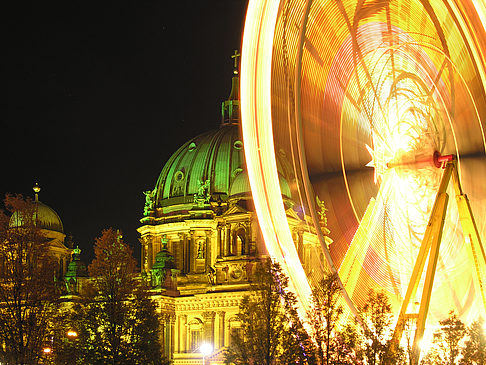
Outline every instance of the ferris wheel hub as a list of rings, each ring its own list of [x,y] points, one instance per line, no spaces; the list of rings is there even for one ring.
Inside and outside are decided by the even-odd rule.
[[[444,168],[446,163],[456,160],[456,156],[452,154],[446,155],[441,155],[439,151],[435,151],[431,157],[424,155],[416,155],[412,153],[405,153],[391,161],[386,164],[386,167],[392,169],[390,168],[408,169],[412,168],[416,169],[429,167]]]
[[[434,154],[433,158],[434,160],[434,165],[438,168],[445,168],[446,163],[456,160],[456,156],[452,154],[446,155],[441,155],[437,150]]]

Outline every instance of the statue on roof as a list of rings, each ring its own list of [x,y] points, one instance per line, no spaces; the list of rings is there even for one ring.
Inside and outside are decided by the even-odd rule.
[[[154,212],[155,202],[155,189],[151,191],[144,191],[143,194],[144,194],[146,199],[145,201],[144,212],[144,216],[148,216],[150,215]]]
[[[206,204],[209,203],[210,197],[210,180],[206,178],[205,182],[199,180],[199,185],[197,193],[194,194],[194,203],[198,205],[198,207],[202,207]]]
[[[327,220],[326,211],[328,210],[325,206],[324,202],[320,200],[318,196],[316,195],[317,213],[319,216],[319,221],[321,225],[322,226],[327,227]]]

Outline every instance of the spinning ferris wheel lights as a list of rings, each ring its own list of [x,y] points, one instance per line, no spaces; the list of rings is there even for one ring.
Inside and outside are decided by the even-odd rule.
[[[339,273],[344,289],[344,297],[352,312],[365,301],[369,288],[387,291],[393,302],[397,319],[405,298],[420,252],[445,170],[438,165],[451,165],[452,184],[446,184],[445,193],[456,198],[444,217],[442,240],[438,253],[428,315],[431,323],[444,317],[452,309],[466,322],[486,313],[481,292],[485,274],[483,249],[476,242],[486,234],[486,123],[486,58],[485,3],[475,0],[391,0],[387,1],[325,0],[250,0],[243,41],[241,92],[242,121],[246,158],[255,206],[269,253],[286,269],[293,287],[305,307],[314,281],[306,276],[294,243],[281,199],[275,155],[284,150],[293,170],[294,180],[290,182],[295,208],[304,215],[308,230],[318,234],[325,260],[313,268],[315,273],[321,267]],[[421,303],[427,274],[418,275],[417,293],[409,301]],[[321,227],[319,201],[328,208],[326,231]],[[469,196],[468,203],[456,186],[458,179]],[[472,210],[476,216],[476,229],[469,223]],[[447,153],[457,156],[456,162],[441,155]],[[441,200],[441,211],[445,212],[446,200]]]

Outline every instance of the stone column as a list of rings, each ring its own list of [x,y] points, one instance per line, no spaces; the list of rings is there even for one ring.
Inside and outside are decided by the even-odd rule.
[[[179,318],[179,323],[180,343],[180,351],[178,352],[187,352],[188,347],[187,340],[187,330],[188,332],[187,323],[187,315],[185,314],[181,314]]]
[[[208,266],[210,266],[212,262],[212,239],[213,233],[210,229],[205,232],[206,233],[205,246],[205,265],[204,272],[208,272]]]
[[[149,269],[148,268],[148,256],[147,258],[148,253],[147,250],[148,252],[147,244],[145,239],[140,238],[139,240],[141,244],[141,265],[142,271],[143,271],[148,273]]]
[[[159,339],[161,346],[161,350],[164,356],[167,356],[166,343],[166,334],[165,329],[166,325],[164,315],[163,313],[160,318],[159,327]]]
[[[182,272],[183,272],[184,264],[184,236],[182,233],[178,233],[177,236],[178,241],[175,242],[174,246],[174,250],[172,253],[174,256],[174,262],[176,266],[176,268]]]
[[[173,314],[171,314],[169,318],[169,327],[170,331],[169,335],[170,339],[170,351],[168,355],[169,360],[173,358],[173,354],[175,350],[175,340],[174,342],[175,336],[175,315]]]
[[[256,253],[256,237],[258,233],[257,231],[258,227],[258,225],[253,222],[250,217],[249,224],[249,252],[252,256],[253,255]]]
[[[183,252],[184,258],[184,274],[187,274],[190,270],[190,237],[186,234],[184,237],[184,254]]]
[[[204,323],[203,342],[207,342],[213,344],[214,347],[214,341],[214,327],[215,317],[216,313],[213,311],[208,311],[203,313]]]
[[[218,225],[217,228],[217,238],[216,236],[217,244],[217,258],[221,258],[223,253],[222,236],[221,226]]]
[[[225,337],[225,312],[223,311],[219,311],[218,314],[218,339],[217,348],[221,348],[225,346],[224,335]]]
[[[189,248],[188,252],[189,262],[189,273],[194,273],[196,268],[195,262],[197,254],[197,249],[196,251],[195,244],[196,244],[194,235],[195,235],[194,231],[190,231]]]
[[[225,244],[225,256],[229,256],[230,254],[231,236],[231,225],[229,224],[228,223],[226,231]]]
[[[222,244],[221,242],[222,249],[221,256],[223,257],[227,256],[227,225],[225,224],[222,228]]]
[[[171,335],[171,322],[170,315],[166,314],[165,316],[164,314],[164,341],[165,339],[164,348],[164,353],[167,358],[170,358],[172,346],[171,345],[172,340]]]
[[[154,257],[153,248],[153,237],[151,236],[147,236],[145,240],[147,247],[148,251],[147,253],[148,271],[152,269]]]
[[[174,336],[174,353],[178,353],[182,351],[180,349],[181,347],[181,322],[180,315],[176,315],[175,317]]]

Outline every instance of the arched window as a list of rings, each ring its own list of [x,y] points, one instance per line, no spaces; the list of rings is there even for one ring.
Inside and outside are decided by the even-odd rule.
[[[230,254],[233,255],[245,255],[249,253],[248,250],[246,239],[246,233],[244,228],[239,228],[237,231],[233,232],[232,242],[231,246],[231,250]]]
[[[188,325],[189,347],[192,352],[198,352],[199,350],[200,345],[202,341],[203,329],[203,321],[198,318],[194,318],[194,319],[190,321]]]
[[[229,319],[228,324],[228,332],[229,336],[228,341],[228,346],[231,346],[234,342],[237,337],[242,338],[243,334],[243,331],[241,327],[241,323],[239,319],[237,317],[233,317]]]

